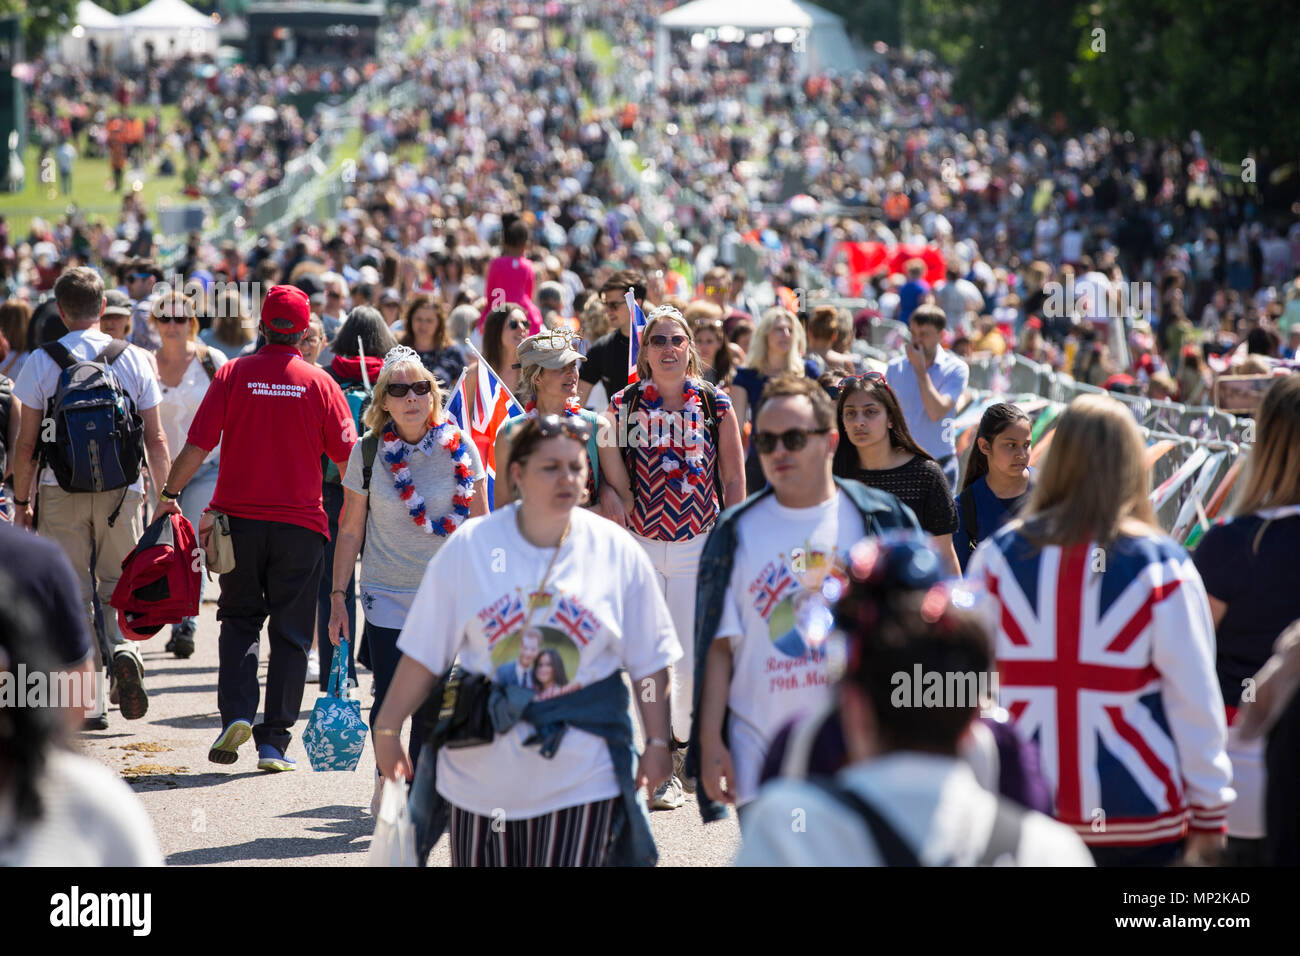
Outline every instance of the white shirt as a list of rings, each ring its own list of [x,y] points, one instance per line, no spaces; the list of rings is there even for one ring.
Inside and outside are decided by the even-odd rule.
[[[770,495],[755,505],[740,518],[736,553],[717,635],[731,640],[733,669],[728,704],[731,711],[728,746],[736,775],[735,788],[739,805],[757,796],[762,767],[774,736],[790,721],[815,710],[830,697],[824,649],[811,647],[804,637],[809,631],[808,616],[817,605],[814,595],[830,581],[833,587],[844,587],[847,552],[865,533],[863,521],[850,499],[837,488],[835,496],[811,508],[787,508]],[[797,621],[796,602],[805,619]]]
[[[184,372],[180,384],[173,388],[159,383],[162,399],[159,410],[170,453],[174,459],[185,446],[189,428],[210,384],[208,375],[196,353]],[[228,361],[225,354],[213,347],[209,351],[214,367],[218,369]],[[205,463],[219,462],[220,444],[204,459]]]
[[[893,753],[852,765],[836,775],[837,784],[853,791],[878,811],[925,866],[972,866],[982,857],[991,834],[998,798],[980,785],[969,766],[956,758],[912,752]],[[735,861],[736,866],[883,866],[883,860],[865,821],[857,813],[817,787],[804,781],[781,779],[771,782],[747,811],[743,844]],[[1080,838],[1067,827],[1038,812],[1028,811],[1024,819],[1014,866],[1093,866],[1093,858]]]
[[[594,683],[625,668],[635,683],[677,661],[683,653],[652,565],[634,539],[619,527],[581,508],[572,509],[570,534],[559,550],[535,547],[522,537],[516,523],[518,503],[466,522],[430,561],[398,640],[399,650],[440,676],[456,657],[466,670],[511,683],[518,672],[522,633],[526,626],[542,633],[542,652],[532,666],[535,685],[542,686],[539,664],[559,654],[563,671],[554,684],[574,689]],[[488,745],[439,751],[437,791],[456,807],[484,816],[503,811],[506,819],[524,819],[620,794],[606,742],[593,734],[570,728],[552,759],[541,758],[537,746],[523,746],[534,728],[523,722]],[[554,554],[556,560],[535,612],[529,617],[529,602]]]
[[[146,352],[129,346],[111,366],[122,388],[134,401],[138,412],[142,413],[160,404],[162,396],[155,371]],[[29,356],[14,387],[14,393],[24,406],[44,413],[48,401],[57,390],[61,369],[43,349],[38,349]],[[89,360],[101,352],[113,339],[97,328],[69,332],[58,340],[76,359]],[[52,485],[57,483],[51,469],[43,468],[41,484]],[[129,488],[143,494],[143,478],[142,474]]]

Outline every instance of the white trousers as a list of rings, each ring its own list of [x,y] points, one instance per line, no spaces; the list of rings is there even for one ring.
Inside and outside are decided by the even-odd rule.
[[[689,739],[693,701],[695,659],[694,644],[697,575],[702,550],[708,534],[704,533],[681,541],[661,541],[633,534],[645,550],[655,570],[683,651],[683,657],[672,667],[672,688],[671,711],[673,735],[682,742]]]

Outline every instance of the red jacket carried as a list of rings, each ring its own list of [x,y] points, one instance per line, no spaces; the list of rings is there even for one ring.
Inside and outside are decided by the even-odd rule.
[[[119,626],[124,636],[132,640],[146,641],[164,626],[198,615],[203,551],[199,548],[192,524],[178,512],[152,522],[122,565],[122,573],[109,603],[117,610]]]

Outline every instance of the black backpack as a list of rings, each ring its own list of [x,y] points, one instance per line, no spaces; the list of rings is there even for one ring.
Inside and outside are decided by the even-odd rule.
[[[705,414],[705,424],[708,429],[715,453],[714,474],[714,484],[719,512],[725,509],[721,472],[719,439],[719,420],[717,410],[716,388],[711,383],[700,381],[698,387]],[[629,430],[634,427],[635,421],[634,417],[641,403],[641,389],[642,383],[639,381],[627,387],[624,403]],[[622,452],[634,494],[636,489],[634,447],[629,443],[622,448]]]
[[[127,343],[116,339],[91,360],[79,360],[59,341],[41,347],[62,369],[54,395],[48,402],[40,447],[42,464],[49,466],[63,491],[76,493],[91,493],[128,487],[139,478],[144,457],[144,426],[133,399],[127,394],[110,365],[129,347]]]

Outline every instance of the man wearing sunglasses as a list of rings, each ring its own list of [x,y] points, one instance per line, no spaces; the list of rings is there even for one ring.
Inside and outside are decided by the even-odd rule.
[[[155,304],[154,287],[163,277],[162,271],[150,259],[137,259],[132,262],[126,276],[126,291],[132,302],[131,343],[155,353],[161,345],[161,339],[149,321]]]
[[[723,815],[723,803],[742,807],[756,796],[764,760],[773,737],[790,719],[824,706],[830,700],[824,646],[830,622],[830,611],[845,580],[845,558],[855,541],[894,528],[920,529],[914,514],[891,495],[832,476],[832,463],[839,436],[835,426],[835,406],[817,381],[784,375],[767,382],[756,413],[754,442],[768,487],[720,517],[704,549],[698,576],[696,634],[696,701],[686,773],[699,779],[701,812],[706,822]]]
[[[638,305],[644,309],[646,282],[642,274],[625,270],[614,274],[602,285],[600,296],[611,325],[611,331],[589,345],[586,358],[579,368],[578,399],[585,407],[596,384],[604,384],[606,401],[627,385],[630,342],[629,334],[630,318],[625,299],[626,290],[631,287]]]
[[[280,284],[269,290],[261,311],[261,331],[267,343],[256,353],[219,367],[191,424],[185,448],[175,460],[160,495],[159,516],[179,510],[175,501],[218,441],[222,448],[216,487],[208,510],[227,515],[235,560],[234,570],[221,576],[218,700],[222,730],[208,753],[213,763],[230,764],[238,760],[238,747],[252,736],[258,748],[258,769],[278,772],[297,769],[287,752],[301,704],[317,612],[317,594],[330,524],[322,504],[320,456],[327,454],[343,474],[357,435],[352,413],[340,388],[325,370],[302,361],[299,347],[310,322],[309,297],[299,288]],[[269,615],[270,648],[263,721],[254,727],[260,699],[256,662],[262,627]],[[198,527],[201,543],[212,533],[213,516],[205,514]]]

